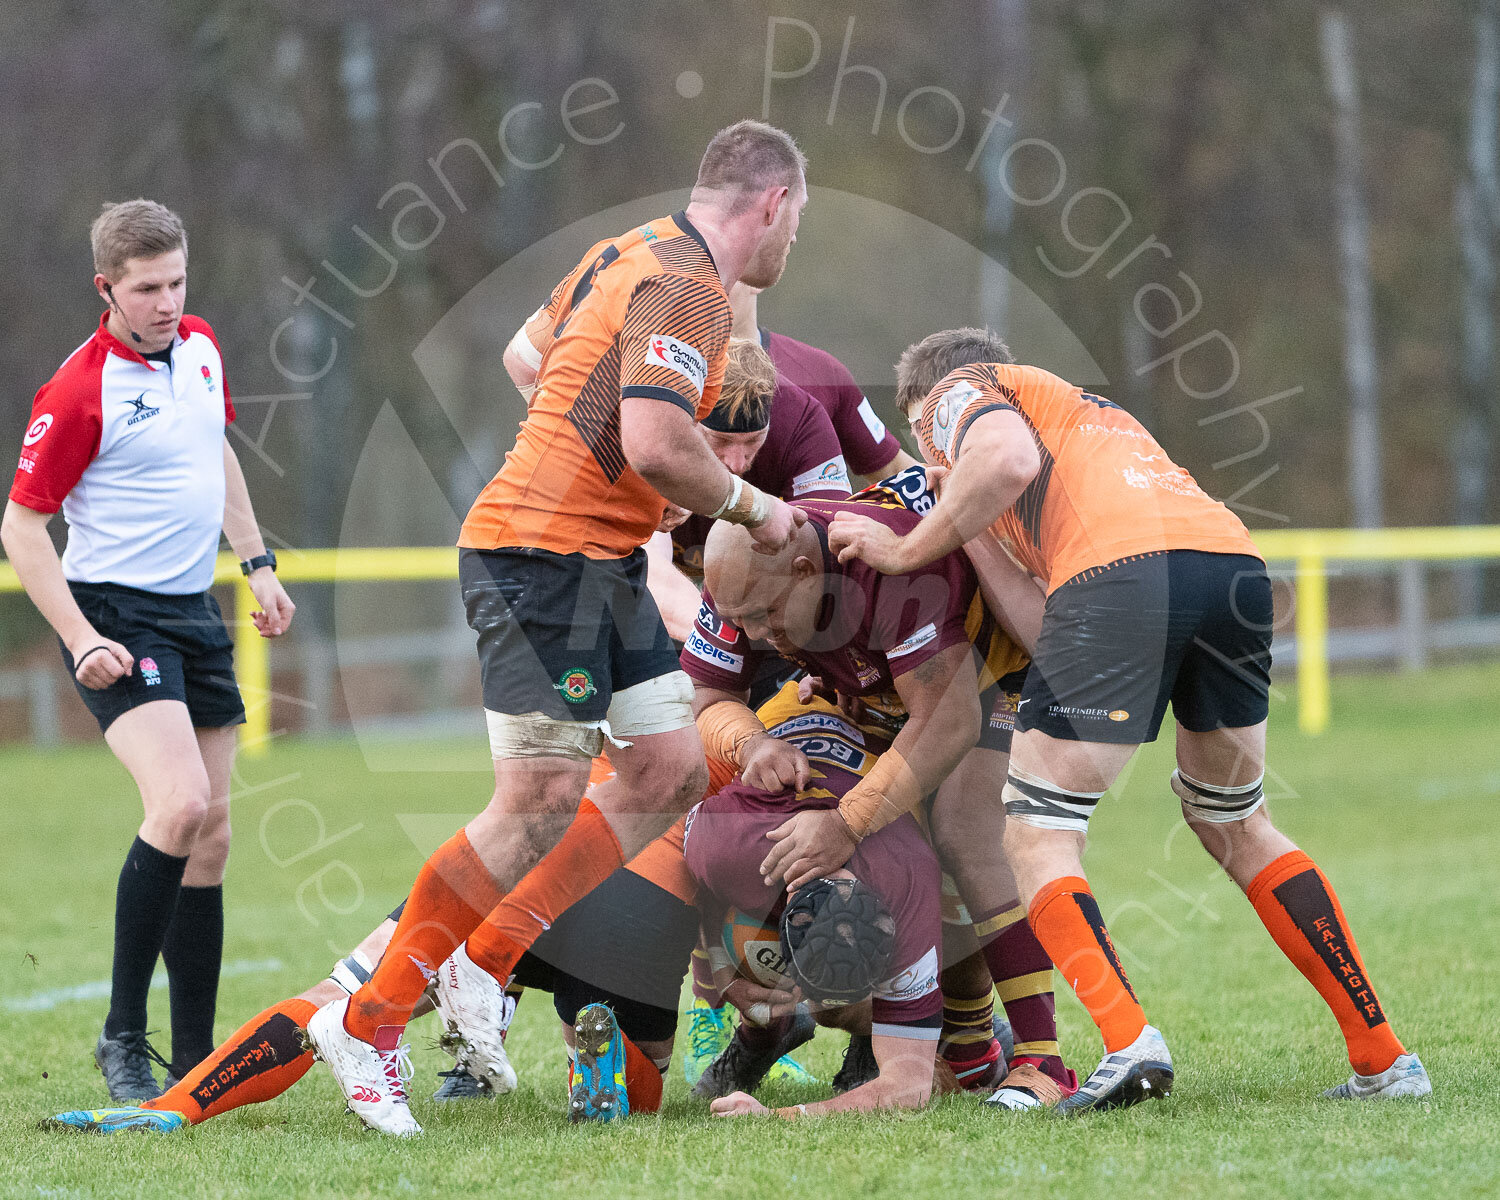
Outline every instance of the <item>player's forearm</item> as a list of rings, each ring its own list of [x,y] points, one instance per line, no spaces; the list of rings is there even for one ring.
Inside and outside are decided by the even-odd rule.
[[[97,632],[80,610],[69,589],[59,560],[47,531],[48,514],[33,513],[28,517],[13,501],[8,504],[0,529],[0,538],[9,561],[28,596],[62,641],[71,647]]]
[[[1033,653],[1040,630],[1046,596],[1032,576],[1011,559],[992,532],[987,531],[964,545],[964,550],[976,572],[985,601],[990,611],[1006,631],[1029,654]]]
[[[648,587],[670,636],[677,641],[685,641],[689,635],[700,604],[700,591],[673,562],[671,535],[657,532],[647,543]]]
[[[769,736],[764,725],[744,700],[720,692],[721,699],[700,708],[695,701],[695,718],[700,737],[707,755],[738,767],[742,765],[749,748],[758,740]]]
[[[721,509],[730,495],[735,481],[732,475],[714,455],[690,415],[661,400],[626,399],[624,406],[654,405],[660,411],[651,413],[651,419],[622,421],[622,448],[630,465],[668,501],[693,513],[713,515]]]
[[[805,1105],[805,1112],[808,1117],[847,1111],[871,1111],[883,1109],[919,1109],[925,1107],[932,1095],[935,1065],[933,1042],[916,1039],[879,1039],[883,1041],[910,1041],[913,1050],[899,1052],[894,1061],[879,1061],[880,1074],[874,1079],[849,1091],[822,1101]],[[794,1108],[790,1110],[777,1110],[783,1115],[803,1115]]]
[[[254,512],[241,466],[226,437],[223,450],[225,481],[225,504],[222,527],[230,546],[242,562],[265,554],[265,545]]]
[[[942,485],[939,498],[933,508],[901,542],[901,571],[911,571],[934,561],[983,533],[1018,499],[1029,481],[1018,473],[995,468],[992,459],[984,453],[982,446],[966,447]]]

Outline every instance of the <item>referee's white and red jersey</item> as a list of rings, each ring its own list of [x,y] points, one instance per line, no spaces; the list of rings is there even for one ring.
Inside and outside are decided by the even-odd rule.
[[[69,528],[62,573],[72,582],[113,583],[165,594],[192,594],[210,588],[222,528],[225,493],[223,430],[235,416],[218,343],[207,321],[184,315],[171,347],[171,365],[146,359],[108,332],[108,310],[91,338],[74,351],[36,395],[9,498],[33,510],[51,513],[61,508]]]

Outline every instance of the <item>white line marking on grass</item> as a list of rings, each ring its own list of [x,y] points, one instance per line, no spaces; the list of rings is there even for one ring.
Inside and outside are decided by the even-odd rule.
[[[106,979],[42,991],[28,996],[8,997],[0,1001],[0,1006],[10,1012],[34,1012],[49,1011],[67,1002],[108,998],[111,988],[111,981]],[[257,961],[237,960],[222,964],[220,978],[276,971],[284,966],[278,958]],[[165,971],[159,969],[150,985],[153,990],[166,988],[168,981]]]

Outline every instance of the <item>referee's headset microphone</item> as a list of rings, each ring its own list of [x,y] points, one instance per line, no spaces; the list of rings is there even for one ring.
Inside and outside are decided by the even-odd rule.
[[[122,321],[134,342],[138,344],[144,340],[131,328],[122,310],[116,301],[113,292],[112,285],[107,282],[103,286],[111,306],[120,317]]]

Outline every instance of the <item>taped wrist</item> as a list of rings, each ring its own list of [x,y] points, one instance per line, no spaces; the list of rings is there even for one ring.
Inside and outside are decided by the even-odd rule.
[[[744,746],[754,737],[766,733],[765,726],[748,706],[738,701],[727,700],[717,702],[702,711],[695,720],[707,755],[721,759],[739,767]]]
[[[539,370],[543,354],[536,348],[527,331],[528,325],[540,315],[542,310],[538,309],[516,332],[508,347],[516,357],[533,371]]]
[[[770,496],[735,475],[729,494],[720,508],[708,516],[712,519],[720,519],[732,524],[755,527],[763,523],[770,514]]]
[[[921,801],[922,792],[915,776],[901,754],[893,748],[881,754],[865,777],[840,800],[838,811],[857,842],[916,808]]]

